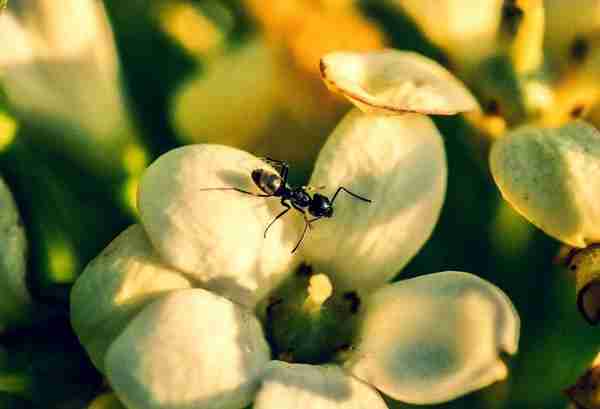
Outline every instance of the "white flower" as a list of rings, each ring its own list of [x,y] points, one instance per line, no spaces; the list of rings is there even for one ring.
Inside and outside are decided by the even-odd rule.
[[[9,102],[16,113],[39,126],[51,124],[61,130],[53,134],[53,138],[64,138],[64,147],[74,149],[78,156],[94,159],[94,163],[105,168],[114,166],[116,152],[134,142],[132,127],[119,81],[119,67],[112,32],[102,2],[91,0],[64,0],[59,3],[49,0],[12,0],[0,15],[0,42],[3,46],[0,56],[0,82]],[[61,142],[51,141],[55,145]]]
[[[325,186],[321,193],[331,196],[340,185],[373,201],[369,204],[340,193],[334,204],[334,216],[315,222],[296,254],[290,253],[303,229],[303,218],[294,208],[272,226],[264,238],[265,227],[283,208],[277,199],[256,197],[233,191],[204,190],[215,187],[233,187],[259,193],[249,174],[254,168],[275,172],[267,163],[245,152],[221,145],[194,145],[177,149],[160,157],[142,176],[138,202],[142,223],[126,230],[89,266],[72,290],[72,325],[98,368],[104,372],[119,398],[129,409],[242,408],[254,400],[256,409],[303,407],[312,408],[387,408],[376,389],[397,400],[414,403],[433,403],[452,399],[506,377],[507,369],[499,357],[499,351],[516,352],[519,332],[519,317],[507,297],[495,286],[469,273],[443,272],[391,284],[386,284],[410,259],[430,236],[442,206],[446,183],[446,160],[441,136],[429,118],[413,112],[398,116],[367,114],[355,109],[344,118],[322,149],[310,181],[312,186]],[[303,262],[316,272],[309,277],[293,274]],[[272,354],[295,362],[291,365],[272,359]]]
[[[600,240],[600,208],[597,199],[600,188],[600,135],[596,129],[583,121],[575,121],[558,128],[521,127],[509,133],[493,145],[490,157],[490,166],[495,181],[506,200],[520,213],[532,223],[554,238],[575,247],[585,247]]]

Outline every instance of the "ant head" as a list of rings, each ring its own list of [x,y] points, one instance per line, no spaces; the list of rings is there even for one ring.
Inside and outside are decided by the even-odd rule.
[[[270,172],[266,170],[262,169],[256,169],[251,172],[251,177],[257,187],[265,193],[270,195],[274,195],[282,186],[282,179],[278,174]]]
[[[321,194],[315,193],[312,199],[311,203],[309,207],[309,213],[316,217],[332,217],[333,213],[333,207],[329,198]]]

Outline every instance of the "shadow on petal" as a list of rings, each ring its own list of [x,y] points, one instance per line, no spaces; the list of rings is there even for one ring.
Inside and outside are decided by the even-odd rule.
[[[376,391],[361,381],[347,374],[340,368],[336,366],[322,366],[298,364],[289,364],[278,361],[272,361],[267,367],[254,405],[254,409],[307,408],[334,409],[387,409],[386,404]]]
[[[408,403],[431,404],[450,400],[488,385],[507,376],[507,368],[500,358],[502,352],[513,354],[517,349],[520,323],[518,315],[508,297],[493,285],[471,274],[450,271],[441,273],[431,274],[385,286],[373,293],[368,300],[362,327],[349,360],[346,364],[351,373],[395,399]]]

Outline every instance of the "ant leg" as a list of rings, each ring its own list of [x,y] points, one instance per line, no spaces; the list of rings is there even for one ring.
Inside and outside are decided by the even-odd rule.
[[[315,186],[306,185],[301,187],[307,191],[312,191],[324,189],[326,187],[325,185]]]
[[[269,157],[265,157],[264,160],[268,163],[279,169],[279,171],[278,169],[280,175],[283,180],[284,185],[287,184],[289,166],[287,162],[275,159]]]
[[[267,233],[269,229],[277,220],[288,212],[291,208],[288,204],[283,201],[285,199],[281,199],[281,204],[287,208],[280,213],[271,221],[267,227],[264,232],[264,238],[266,238]]]
[[[254,193],[237,188],[233,187],[225,187],[221,188],[207,188],[199,189],[199,191],[226,191],[231,190],[239,192],[245,194],[257,197],[271,197],[274,195],[268,194],[260,194]]]
[[[309,227],[309,223],[307,222],[306,221],[305,226],[303,232],[300,239],[294,248],[291,252],[293,254],[298,248],[302,242],[306,234],[306,232]]]
[[[358,195],[350,191],[343,187],[339,187],[333,196],[331,200],[331,202],[332,206],[337,196],[340,191],[343,191],[355,198],[369,203],[373,202],[371,200],[364,197]]]

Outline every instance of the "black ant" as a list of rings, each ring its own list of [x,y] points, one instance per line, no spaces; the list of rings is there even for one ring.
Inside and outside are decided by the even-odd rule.
[[[201,189],[204,190],[233,190],[241,193],[258,197],[281,197],[281,203],[285,208],[282,212],[277,215],[268,225],[264,233],[265,239],[269,229],[276,221],[287,213],[292,207],[304,215],[305,226],[299,241],[290,253],[294,253],[299,247],[312,223],[322,218],[328,218],[332,217],[334,211],[333,206],[338,194],[342,191],[357,199],[370,203],[373,202],[371,200],[360,196],[343,187],[338,188],[331,199],[324,195],[315,192],[312,197],[307,191],[313,188],[303,186],[301,187],[291,187],[288,183],[288,175],[289,167],[286,162],[269,158],[263,158],[264,161],[274,167],[277,173],[274,173],[266,169],[254,169],[251,173],[251,177],[256,185],[264,194],[258,194],[234,187],[213,188]],[[307,216],[307,212],[315,218],[309,219]]]

